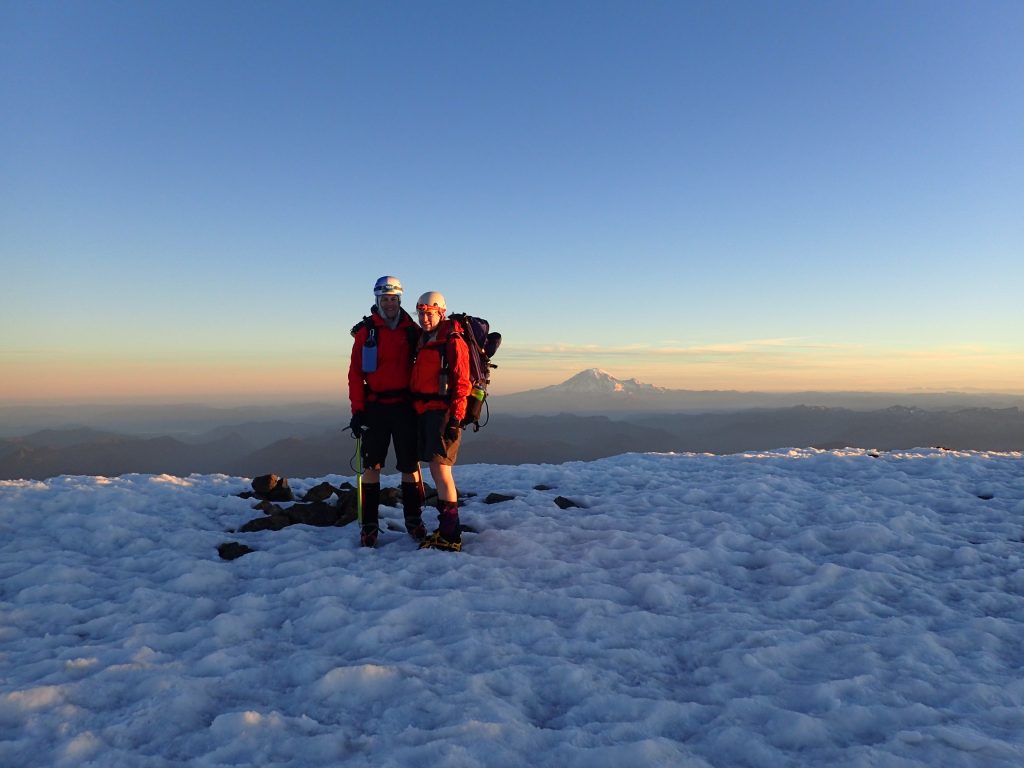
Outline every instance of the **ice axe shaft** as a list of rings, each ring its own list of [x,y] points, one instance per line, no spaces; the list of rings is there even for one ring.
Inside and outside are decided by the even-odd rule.
[[[356,437],[356,458],[357,488],[357,519],[360,529],[362,525],[363,515],[363,470],[361,444],[362,442],[362,435],[360,430]]]

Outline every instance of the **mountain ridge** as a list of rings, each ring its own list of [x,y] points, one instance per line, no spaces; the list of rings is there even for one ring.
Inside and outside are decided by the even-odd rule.
[[[802,405],[870,410],[900,405],[936,409],[983,407],[1024,407],[1024,395],[949,391],[921,392],[887,392],[829,391],[767,392],[752,390],[698,390],[666,388],[642,382],[635,378],[619,379],[601,368],[588,368],[557,384],[515,393],[489,396],[496,409],[517,415],[566,413],[613,414],[652,412],[717,412],[743,410],[753,408],[782,408]]]
[[[577,413],[517,415],[502,412],[492,415],[491,423],[478,433],[466,432],[460,453],[459,464],[550,464],[597,459],[627,453],[669,452],[726,454],[787,447],[905,449],[940,446],[958,449],[1002,451],[1024,451],[1024,411],[1017,407],[931,411],[915,407],[896,406],[870,411],[814,406],[798,406],[778,409],[761,408],[724,412],[689,413],[581,414]],[[250,477],[270,473],[302,478],[353,470],[354,442],[340,419],[322,424],[318,432],[302,434],[305,424],[297,424],[294,435],[280,436],[283,429],[266,432],[258,442],[239,436],[248,431],[208,432],[209,442],[185,442],[170,436],[138,437],[100,432],[89,434],[88,430],[48,431],[12,439],[0,439],[0,480],[45,478],[63,474],[111,476],[128,473],[178,474],[224,474]]]

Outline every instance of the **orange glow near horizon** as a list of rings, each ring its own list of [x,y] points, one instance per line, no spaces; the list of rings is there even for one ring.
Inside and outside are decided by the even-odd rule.
[[[670,389],[780,392],[805,391],[945,391],[958,390],[1015,393],[1024,392],[1024,355],[978,350],[884,351],[777,349],[693,355],[586,350],[586,354],[510,349],[492,376],[491,394],[502,395],[558,384],[586,368],[602,368],[619,379],[631,378]],[[347,399],[346,358],[339,356],[297,358],[269,354],[228,360],[209,358],[185,360],[100,356],[93,358],[24,357],[14,362],[6,361],[0,383],[0,405],[52,402],[257,402]]]
[[[55,361],[12,369],[0,384],[0,402],[28,403],[36,402],[129,401],[174,402],[181,401],[196,402],[234,400],[257,401],[337,399],[346,396],[345,372],[339,367],[332,369],[316,365],[305,365],[275,361],[246,364],[187,363],[119,361],[102,364],[60,363]]]

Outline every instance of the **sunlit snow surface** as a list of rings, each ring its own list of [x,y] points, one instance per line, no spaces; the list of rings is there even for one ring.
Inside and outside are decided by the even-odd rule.
[[[795,450],[734,456],[636,455],[562,465],[456,467],[460,489],[479,493],[463,508],[463,521],[479,528],[459,554],[417,550],[412,540],[391,532],[378,550],[358,549],[355,527],[228,533],[259,514],[234,494],[247,489],[249,480],[222,476],[63,477],[44,482],[0,482],[0,766],[559,766],[1021,766],[1024,762],[1024,465],[1021,454],[831,451]],[[238,540],[258,550],[231,563],[218,559],[216,546]],[[350,476],[291,480],[299,492],[325,479],[338,485]],[[562,510],[552,502],[560,494],[588,507]],[[517,496],[512,502],[482,504],[490,491]],[[400,520],[401,510],[384,508],[386,519]]]

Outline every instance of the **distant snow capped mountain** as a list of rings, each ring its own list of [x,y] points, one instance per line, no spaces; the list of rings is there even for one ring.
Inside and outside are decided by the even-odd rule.
[[[675,410],[676,391],[642,382],[635,378],[620,380],[601,368],[591,368],[579,372],[561,383],[519,393],[501,396],[499,406],[508,412],[529,413],[603,413],[634,411]]]
[[[541,390],[552,393],[599,395],[608,394],[621,394],[627,396],[641,394],[655,394],[667,392],[665,388],[659,387],[641,382],[635,378],[624,380],[618,379],[606,371],[598,368],[591,368],[582,371],[559,384],[546,387]]]
[[[1019,395],[971,394],[954,392],[914,393],[878,392],[771,392],[720,390],[690,390],[666,388],[645,383],[633,378],[622,380],[597,367],[583,370],[558,384],[506,395],[492,396],[495,413],[534,414],[618,414],[652,412],[679,412],[702,413],[735,411],[752,408],[786,408],[796,406],[874,410],[896,406],[958,409],[975,407],[1024,408],[1024,397]]]

